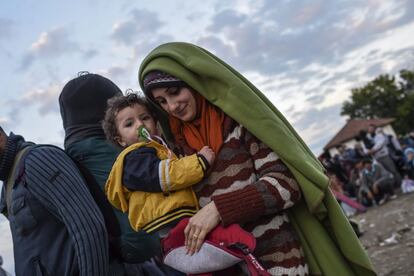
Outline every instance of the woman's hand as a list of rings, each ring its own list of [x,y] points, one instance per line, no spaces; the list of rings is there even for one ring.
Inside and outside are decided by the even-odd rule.
[[[220,216],[213,200],[211,202],[198,211],[194,216],[190,219],[188,224],[184,230],[185,238],[185,245],[187,249],[187,254],[193,255],[194,253],[199,251],[203,242],[204,242],[206,235],[219,224],[220,220]]]

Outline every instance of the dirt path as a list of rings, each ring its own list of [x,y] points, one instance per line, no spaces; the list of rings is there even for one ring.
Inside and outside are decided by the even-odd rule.
[[[370,208],[366,213],[352,217],[360,223],[360,227],[364,234],[361,238],[361,242],[367,250],[369,255],[378,275],[397,275],[399,276],[414,275],[414,193],[406,195],[401,195],[396,199],[378,207]]]

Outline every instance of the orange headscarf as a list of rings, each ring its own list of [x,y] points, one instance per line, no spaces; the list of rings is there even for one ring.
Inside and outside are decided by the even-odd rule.
[[[184,122],[170,115],[169,118],[170,127],[177,143],[184,142],[194,150],[199,151],[204,146],[208,146],[212,148],[216,155],[217,155],[223,143],[223,135],[222,128],[224,120],[224,113],[216,107],[211,104],[202,96],[195,92],[193,94],[196,100],[197,110],[196,118],[190,122]]]

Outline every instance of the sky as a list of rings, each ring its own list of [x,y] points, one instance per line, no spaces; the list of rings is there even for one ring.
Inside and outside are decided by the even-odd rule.
[[[196,44],[212,52],[239,71],[261,90],[287,118],[316,155],[321,153],[323,147],[346,122],[346,117],[340,117],[341,105],[349,98],[351,88],[361,86],[381,74],[396,74],[402,69],[414,69],[414,1],[406,0],[389,1],[383,0],[337,0],[333,1],[311,0],[250,0],[223,1],[217,0],[192,1],[188,0],[116,1],[88,0],[56,1],[22,1],[0,1],[0,82],[4,88],[0,90],[0,124],[5,130],[24,135],[26,139],[40,143],[49,143],[62,146],[63,130],[59,112],[58,96],[65,83],[76,76],[81,70],[100,74],[111,79],[125,92],[128,88],[140,91],[137,76],[140,61],[155,47],[163,43],[174,41],[183,41]],[[0,253],[4,259],[4,268],[13,273],[11,237],[7,221],[0,217]]]

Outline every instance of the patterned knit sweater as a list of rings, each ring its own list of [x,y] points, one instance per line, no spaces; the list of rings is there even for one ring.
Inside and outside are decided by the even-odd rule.
[[[234,223],[240,224],[244,229],[253,233],[257,240],[255,255],[271,275],[308,275],[308,269],[299,240],[284,210],[294,205],[300,199],[301,193],[297,183],[288,169],[273,151],[254,136],[241,125],[230,118],[226,117],[223,130],[224,142],[208,177],[194,187],[201,207],[214,200],[221,217],[224,226]]]

